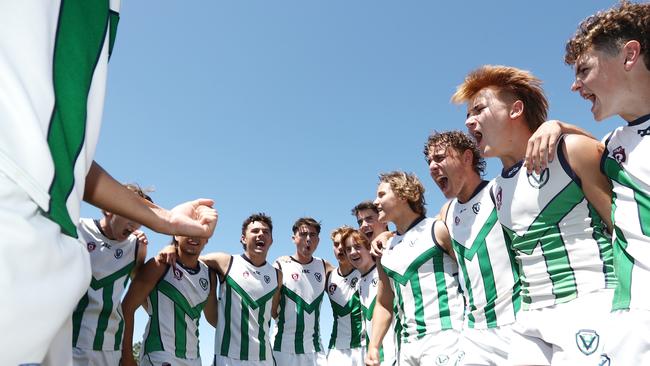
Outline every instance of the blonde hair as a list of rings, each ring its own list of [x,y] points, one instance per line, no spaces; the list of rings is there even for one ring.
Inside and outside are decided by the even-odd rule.
[[[426,215],[426,210],[425,206],[426,204],[424,194],[425,188],[415,174],[398,171],[383,173],[378,176],[381,183],[388,183],[396,196],[407,201],[411,210],[420,215]]]

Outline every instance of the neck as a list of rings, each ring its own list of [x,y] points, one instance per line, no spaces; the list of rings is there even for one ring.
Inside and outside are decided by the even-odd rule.
[[[499,158],[501,161],[504,169],[508,169],[516,164],[525,158],[527,143],[532,134],[528,129],[527,124],[522,120],[521,122],[512,124],[513,131],[509,135],[507,140],[503,141],[503,149],[501,154],[499,154]]]
[[[363,265],[358,268],[357,268],[361,273],[362,274],[366,274],[372,267],[376,263],[373,261],[367,261],[369,262],[365,265]]]
[[[307,255],[302,255],[299,253],[295,253],[294,256],[295,259],[302,264],[306,264],[312,261],[313,257],[312,255],[306,256]]]
[[[646,70],[645,65],[639,65],[640,67],[628,80],[627,84],[629,92],[625,96],[625,100],[624,105],[619,113],[620,116],[628,122],[631,122],[650,113],[650,103],[647,102],[650,100],[650,71]]]
[[[348,262],[339,262],[339,270],[341,274],[341,275],[345,276],[351,273],[354,269],[354,267]]]
[[[107,221],[106,216],[99,221],[99,223],[100,227],[104,235],[109,239],[113,240],[116,238],[115,237],[110,226]]]
[[[463,187],[459,193],[457,197],[458,201],[462,203],[466,202],[471,198],[472,194],[476,191],[477,187],[481,184],[482,180],[480,176],[472,170],[472,171],[466,173],[467,178]]]
[[[177,248],[178,261],[184,266],[188,268],[195,268],[198,264],[198,262],[199,254],[193,255],[195,254],[188,254],[178,249]]]
[[[253,252],[254,253],[245,252],[244,254],[252,264],[258,267],[262,265],[266,262],[266,256],[264,255]]]
[[[393,222],[395,225],[399,234],[404,234],[411,225],[412,225],[414,221],[418,219],[421,215],[415,212],[409,208],[402,214],[397,216],[397,217]]]

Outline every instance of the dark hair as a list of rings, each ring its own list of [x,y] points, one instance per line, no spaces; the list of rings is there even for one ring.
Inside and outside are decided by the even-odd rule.
[[[449,148],[450,147],[460,154],[464,153],[467,149],[472,152],[473,160],[472,162],[474,171],[479,175],[483,175],[486,167],[486,162],[481,156],[479,151],[473,139],[466,134],[460,131],[448,131],[440,133],[434,131],[428,138],[427,142],[425,144],[423,153],[428,164],[431,164],[431,154],[434,153],[433,149],[437,147]]]
[[[314,219],[310,217],[303,217],[296,220],[292,227],[292,231],[295,235],[300,227],[300,226],[304,225],[312,227],[318,232],[316,233],[320,233],[321,227],[321,226],[320,222],[319,222]]]
[[[245,219],[242,225],[242,236],[245,236],[246,228],[247,230],[248,225],[254,222],[261,222],[266,224],[269,228],[272,233],[273,229],[272,218],[264,213],[258,212],[260,213],[255,213],[250,215],[249,217]]]
[[[354,207],[352,208],[351,213],[353,216],[357,217],[360,211],[365,210],[371,210],[378,214],[378,210],[376,206],[374,205],[372,201],[369,200],[361,202]]]

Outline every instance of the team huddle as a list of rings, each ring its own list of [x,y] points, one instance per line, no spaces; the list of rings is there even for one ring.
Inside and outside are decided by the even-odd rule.
[[[202,253],[218,220],[212,199],[197,199],[165,211],[135,184],[119,184],[93,160],[101,113],[106,67],[112,48],[119,2],[66,2],[42,8],[27,1],[0,5],[0,18],[31,29],[27,42],[11,42],[10,36],[0,36],[0,64],[11,66],[0,89],[3,95],[27,95],[0,107],[3,132],[0,162],[2,236],[12,245],[2,261],[1,328],[15,330],[0,335],[0,363],[11,365],[133,365],[134,312],[143,306],[149,317],[140,351],[139,365],[200,366],[199,321],[202,315],[215,329],[213,365],[371,365],[650,365],[650,297],[641,284],[650,279],[650,169],[641,162],[650,151],[650,4],[625,2],[585,19],[566,46],[565,62],[576,69],[572,90],[591,102],[595,121],[617,115],[627,121],[599,141],[578,126],[548,119],[548,103],[539,78],[516,67],[484,65],[468,73],[450,100],[466,106],[466,132],[433,132],[424,143],[424,157],[433,181],[448,201],[427,216],[423,185],[415,174],[399,171],[380,173],[374,201],[363,201],[351,209],[359,227],[339,226],[331,234],[336,265],[314,255],[320,241],[321,224],[312,217],[297,218],[291,230],[295,253],[269,261],[267,256],[274,239],[271,216],[258,212],[244,219],[241,230],[242,253]],[[171,244],[148,261],[141,225],[172,236]],[[324,294],[328,294],[334,319],[328,346],[323,348],[319,320]],[[102,209],[102,219],[79,219],[79,204],[82,199]],[[499,158],[502,172],[492,180],[484,180],[485,158]],[[53,55],[46,73],[34,63],[37,48]],[[95,61],[69,70],[70,55]],[[40,99],[44,85],[50,85],[54,92]],[[29,152],[15,141],[33,141]],[[41,311],[43,297],[48,303],[48,312]],[[75,98],[85,99],[82,104],[68,103]]]

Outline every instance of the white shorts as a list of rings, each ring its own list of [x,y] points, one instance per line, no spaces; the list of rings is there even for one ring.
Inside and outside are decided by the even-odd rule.
[[[201,366],[202,364],[200,358],[192,359],[184,359],[178,358],[171,354],[167,352],[163,351],[157,351],[141,355],[140,366]]]
[[[509,365],[565,365],[569,366],[582,365],[597,365],[602,351],[603,340],[609,337],[608,328],[608,322],[614,290],[602,290],[594,293],[587,294],[568,302],[541,309],[521,311],[517,314],[517,320],[513,327],[513,333],[509,357]]]
[[[601,357],[601,361],[600,365],[606,366],[615,365],[650,365],[650,310],[631,309],[629,310],[619,310],[615,311],[611,314],[609,331],[607,339],[603,346],[604,351]]]
[[[0,354],[0,365],[15,365],[32,363],[48,365],[72,365],[72,328],[71,315],[79,300],[89,286],[91,273],[89,256],[83,245],[76,239],[62,234],[58,225],[44,216],[38,207],[22,189],[0,172],[0,259],[0,328],[0,342],[3,350]],[[47,352],[48,358],[43,363]]]
[[[214,357],[212,366],[273,366],[275,365],[274,361],[272,357],[266,360],[262,361],[242,360],[231,358],[226,357],[219,355],[215,355]]]
[[[327,355],[327,364],[330,366],[355,366],[364,364],[364,355],[361,348],[353,348],[351,349],[329,349]]]
[[[488,365],[501,366],[507,364],[508,356],[512,334],[512,325],[505,325],[497,328],[487,329],[464,329],[461,333],[459,350],[457,365],[462,366],[469,366]]]
[[[398,353],[398,366],[441,366],[454,365],[458,355],[460,331],[452,329],[436,332],[429,334],[418,340],[410,342],[406,342],[402,340],[401,347]]]
[[[73,347],[72,351],[73,355],[73,366],[119,366],[120,364],[122,353],[121,351],[107,350],[99,351],[89,350]]]
[[[294,354],[283,352],[273,351],[273,356],[275,360],[276,365],[281,366],[327,366],[327,360],[325,355],[323,352],[319,352],[300,354]]]

